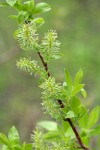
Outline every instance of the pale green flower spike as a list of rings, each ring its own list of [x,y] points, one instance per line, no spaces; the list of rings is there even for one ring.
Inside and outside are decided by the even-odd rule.
[[[51,30],[46,33],[45,34],[43,38],[41,46],[42,46],[41,52],[43,56],[43,58],[44,58],[46,62],[48,62],[53,59],[57,59],[60,58],[62,54],[61,55],[60,49],[60,45],[61,43],[57,40],[58,36],[56,32],[56,31]]]
[[[29,72],[31,76],[34,72],[37,74],[41,76],[43,77],[41,78],[46,78],[47,74],[43,68],[42,68],[38,65],[38,61],[32,60],[29,58],[30,59],[22,58],[18,61],[17,62],[17,67],[23,70],[24,71]]]
[[[36,33],[37,29],[36,31],[36,27],[35,23],[31,22],[30,23],[26,23],[19,25],[19,29],[17,30],[15,34],[17,35],[15,35],[18,41],[21,48],[25,50],[33,50],[36,46],[37,48],[38,43],[37,45],[38,41],[38,35]]]
[[[61,96],[61,88],[62,88],[60,84],[55,82],[55,78],[49,77],[49,78],[44,81],[46,82],[44,82],[40,85],[40,89],[41,87],[44,91],[42,93],[42,97],[43,101],[42,103],[43,109],[44,109],[46,113],[50,114],[53,118],[54,115],[56,119],[57,117],[57,119],[61,117],[60,113],[59,109],[60,111],[60,107],[57,101],[56,100],[59,96],[60,94]]]

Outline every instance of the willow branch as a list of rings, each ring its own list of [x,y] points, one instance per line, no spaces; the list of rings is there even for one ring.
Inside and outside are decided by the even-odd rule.
[[[48,77],[52,76],[51,75],[48,70],[48,66],[46,62],[44,60],[39,51],[38,54],[41,60],[46,72],[48,73]]]
[[[79,134],[76,128],[73,124],[70,118],[66,118],[68,119],[64,119],[64,121],[67,121],[70,125],[79,143],[82,149],[87,150],[91,150],[85,146],[82,141],[80,136],[79,135]]]
[[[87,150],[91,150],[90,149],[86,147],[83,143],[79,134],[76,128],[72,122],[73,121],[69,118],[63,120],[66,121],[67,121],[71,127],[77,139],[81,149]],[[52,76],[51,75],[48,69],[48,65],[47,64],[44,60],[40,52],[38,52],[38,54],[41,60],[45,70],[48,74],[48,77]],[[63,100],[58,100],[60,99],[57,100],[61,108],[64,108],[65,107],[62,101]]]

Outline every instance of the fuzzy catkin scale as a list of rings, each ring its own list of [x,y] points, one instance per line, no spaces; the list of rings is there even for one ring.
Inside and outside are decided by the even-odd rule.
[[[38,44],[38,35],[36,33],[37,29],[36,31],[36,27],[35,24],[31,22],[32,23],[25,24],[25,23],[20,25],[18,30],[16,32],[16,37],[18,41],[21,48],[25,50],[31,50],[35,48]]]

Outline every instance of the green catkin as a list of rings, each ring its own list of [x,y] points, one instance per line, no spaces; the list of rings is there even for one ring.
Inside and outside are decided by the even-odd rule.
[[[31,22],[30,23],[26,23],[28,24],[24,23],[19,25],[19,28],[16,32],[16,37],[21,48],[25,50],[31,50],[35,48],[38,44],[38,34],[36,33],[37,29],[36,31],[36,27],[35,23]]]
[[[41,51],[44,59],[45,59],[46,62],[48,62],[53,59],[57,59],[61,57],[60,48],[61,43],[59,42],[57,38],[58,38],[58,36],[55,30],[53,31],[54,30],[50,30],[46,33],[45,33],[44,37],[43,37],[41,45],[42,49]]]

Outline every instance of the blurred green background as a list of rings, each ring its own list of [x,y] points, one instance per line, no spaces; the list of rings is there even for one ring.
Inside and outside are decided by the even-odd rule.
[[[61,43],[61,48],[64,55],[60,60],[52,61],[49,65],[50,70],[57,80],[61,82],[65,80],[64,73],[64,68],[67,68],[70,72],[73,77],[77,71],[82,68],[84,72],[84,83],[86,84],[85,88],[88,94],[87,99],[83,101],[90,109],[96,105],[100,105],[100,0],[63,0],[65,1],[59,0],[35,0],[37,4],[37,2],[46,2],[50,4],[52,8],[52,11],[46,13],[41,15],[45,18],[45,24],[39,29],[39,33],[42,34],[50,29],[56,29],[58,33]],[[35,76],[31,76],[28,74],[17,69],[16,65],[16,61],[21,57],[30,57],[34,59],[38,58],[37,54],[33,51],[27,52],[19,49],[18,45],[16,41],[13,36],[13,32],[17,29],[17,24],[16,20],[12,20],[8,17],[12,14],[17,14],[14,10],[10,8],[0,8],[0,131],[7,133],[10,127],[14,124],[18,129],[22,139],[28,139],[32,130],[35,126],[38,121],[43,120],[49,118],[43,114],[41,106],[41,91],[38,86],[38,80]]]

